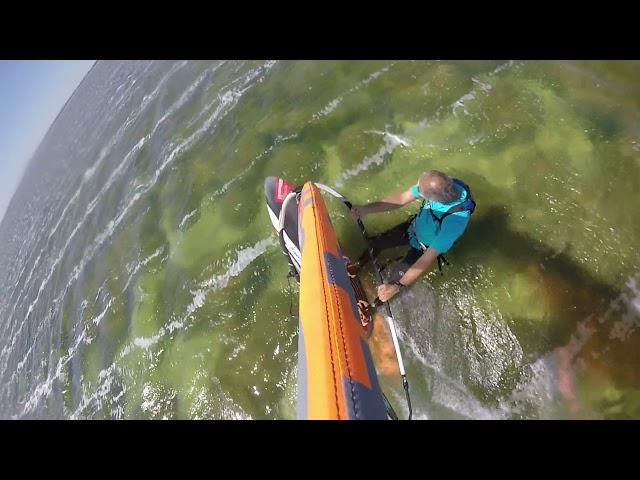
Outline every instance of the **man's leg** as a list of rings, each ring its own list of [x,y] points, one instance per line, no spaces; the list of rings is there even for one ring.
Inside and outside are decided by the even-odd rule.
[[[373,247],[374,253],[376,256],[382,251],[391,248],[406,245],[409,241],[408,229],[411,223],[412,218],[405,221],[378,235],[371,237],[370,241]],[[354,274],[371,260],[368,249],[363,252],[357,261],[349,265],[348,269],[350,273]]]
[[[416,249],[411,246],[402,260],[398,263],[398,268],[394,268],[395,272],[391,281],[398,281],[417,260],[421,257],[424,252],[420,249]]]

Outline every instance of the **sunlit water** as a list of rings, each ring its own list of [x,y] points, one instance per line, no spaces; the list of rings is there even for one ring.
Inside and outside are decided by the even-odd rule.
[[[314,179],[335,187],[359,204],[411,186],[423,170],[437,168],[468,182],[479,204],[466,233],[450,253],[442,276],[435,270],[391,304],[397,323],[417,418],[640,418],[640,202],[640,62],[243,62],[179,62],[99,62],[74,94],[40,146],[0,227],[0,416],[6,418],[295,418],[297,346],[297,287],[286,282],[287,267],[264,206],[263,177],[276,174],[296,183]],[[373,344],[381,380],[398,412],[407,413],[391,350]],[[357,229],[338,201],[326,199],[339,237],[349,254],[356,255],[365,247]],[[416,206],[364,218],[372,234],[404,220]],[[374,288],[371,271],[363,275],[368,289]]]

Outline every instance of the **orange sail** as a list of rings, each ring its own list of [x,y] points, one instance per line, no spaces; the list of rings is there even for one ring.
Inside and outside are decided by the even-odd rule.
[[[355,295],[346,268],[346,259],[341,252],[323,200],[319,190],[312,182],[307,182],[302,190],[298,207],[298,234],[301,255],[300,292],[299,356],[298,365],[298,419],[387,419],[386,411],[375,368],[358,314]]]

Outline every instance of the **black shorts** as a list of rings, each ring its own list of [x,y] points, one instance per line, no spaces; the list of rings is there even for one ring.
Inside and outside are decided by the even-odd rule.
[[[414,217],[412,217],[407,220],[382,233],[370,238],[373,249],[376,256],[382,251],[391,248],[405,246],[409,244],[409,235],[408,230]],[[404,272],[420,258],[424,252],[420,249],[416,249],[409,245],[409,247],[409,249],[401,261],[399,271]]]

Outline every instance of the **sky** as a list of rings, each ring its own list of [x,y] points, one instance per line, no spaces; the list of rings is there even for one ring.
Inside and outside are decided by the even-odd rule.
[[[27,165],[50,126],[68,99],[95,62],[95,60],[34,60],[12,61],[0,60],[0,222],[4,216],[6,209],[18,186]]]

